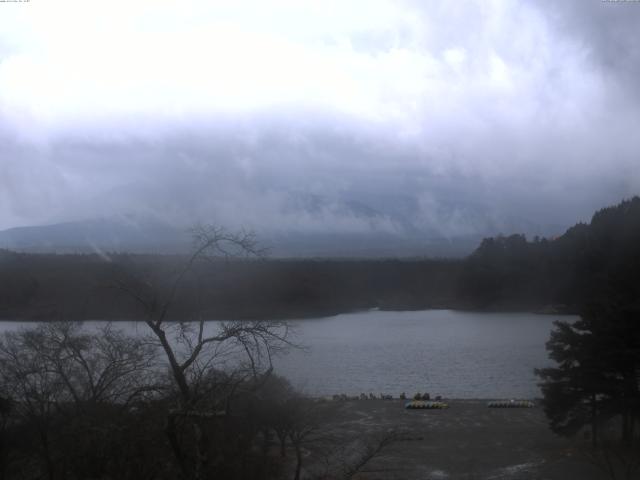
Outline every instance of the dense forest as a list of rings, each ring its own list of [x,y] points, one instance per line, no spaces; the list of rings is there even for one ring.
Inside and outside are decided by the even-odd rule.
[[[465,262],[459,285],[461,294],[473,305],[490,308],[499,305],[514,307],[525,306],[555,305],[576,312],[587,302],[599,297],[621,296],[627,299],[640,299],[640,283],[638,277],[640,262],[640,198],[635,197],[616,206],[603,209],[594,214],[589,224],[577,224],[555,239],[535,239],[530,243],[521,235],[485,239],[479,247]]]
[[[522,242],[519,251],[515,241],[505,250],[513,250],[515,259],[538,258],[530,264],[532,275],[524,280],[514,275],[514,282],[521,291],[527,287],[536,292],[542,291],[545,283],[562,287],[558,291],[575,306],[580,317],[578,321],[556,321],[546,346],[555,366],[536,369],[543,395],[542,403],[552,432],[570,437],[581,433],[592,442],[591,461],[600,466],[609,478],[636,478],[640,470],[640,436],[637,429],[640,423],[640,271],[640,199],[635,198],[597,212],[589,225],[575,225],[562,237],[552,242],[542,242],[533,246]],[[486,241],[475,256],[489,258],[497,247]],[[495,283],[495,289],[505,288],[505,283]]]
[[[578,312],[585,300],[612,291],[629,298],[640,298],[637,274],[640,263],[640,198],[634,197],[615,206],[597,211],[589,224],[576,224],[559,237],[526,239],[523,235],[500,236],[483,240],[473,254],[463,260],[443,259],[336,260],[326,259],[289,260],[251,259],[217,259],[195,265],[191,276],[171,307],[170,318],[189,318],[197,312],[208,318],[285,318],[319,316],[370,308],[396,310],[436,308]],[[131,299],[114,287],[118,280],[130,276],[144,279],[156,289],[167,289],[185,257],[113,253],[101,255],[66,255],[18,253],[0,250],[0,317],[6,319],[67,319],[90,318],[117,319],[138,318],[142,313]]]
[[[187,319],[198,312],[210,319],[239,318],[285,318],[319,316],[375,307],[400,310],[452,306],[455,282],[461,266],[459,262],[446,260],[395,260],[373,261],[303,260],[237,260],[202,262],[196,266],[171,307],[170,317]],[[19,254],[3,252],[0,274],[0,317],[7,319],[70,319],[89,318],[116,319],[137,318],[141,314],[133,301],[113,287],[120,278],[143,278],[160,290],[166,289],[184,261],[184,257],[116,254],[110,256],[110,262],[96,255],[59,255]]]

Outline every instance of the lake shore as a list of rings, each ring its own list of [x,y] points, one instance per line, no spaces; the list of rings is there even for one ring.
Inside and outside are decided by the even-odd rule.
[[[373,441],[385,432],[395,431],[396,439],[367,464],[358,478],[371,480],[394,479],[529,479],[534,478],[557,479],[578,478],[587,480],[600,478],[599,472],[589,461],[587,455],[589,443],[586,439],[570,440],[556,436],[549,429],[542,408],[487,408],[487,400],[446,400],[450,408],[442,410],[406,410],[403,400],[391,400],[356,400],[340,402],[331,401],[322,403],[329,413],[321,427],[322,433],[326,438],[343,438],[346,442]],[[321,460],[315,457],[310,463]]]
[[[371,311],[394,312],[407,312],[448,310],[469,313],[529,313],[539,315],[574,316],[579,312],[574,308],[552,305],[533,306],[513,305],[500,305],[484,308],[452,303],[453,304],[399,305],[369,306],[358,308],[333,308],[306,310],[280,311],[276,313],[266,313],[254,312],[237,315],[231,312],[227,312],[206,317],[206,321],[214,322],[219,321],[271,321],[276,320],[293,321],[312,320]],[[83,318],[75,316],[71,318],[65,318],[56,313],[48,311],[26,310],[28,311],[0,311],[0,322],[12,322],[37,323],[55,320],[92,321],[119,322],[143,322],[145,318],[143,314],[132,316]],[[169,317],[167,322],[180,322],[180,319]]]

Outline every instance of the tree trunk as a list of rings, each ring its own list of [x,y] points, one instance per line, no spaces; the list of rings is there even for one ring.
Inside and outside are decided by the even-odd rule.
[[[47,433],[41,429],[40,433],[43,451],[43,458],[47,472],[47,476],[49,480],[54,480],[55,476],[55,472],[54,465],[50,452],[49,439]]]
[[[169,362],[170,368],[173,376],[179,389],[185,405],[189,405],[191,397],[191,394],[188,383],[183,370],[180,366],[171,346],[167,340],[165,331],[160,327],[155,326],[152,321],[148,321],[147,324],[158,338]]]
[[[174,413],[169,413],[167,417],[167,422],[165,430],[168,439],[174,455],[178,463],[178,465],[184,477],[188,477],[188,473],[185,461],[184,455],[180,446],[177,433],[176,424],[176,419]]]
[[[296,459],[296,468],[295,473],[294,480],[300,480],[301,469],[302,465],[302,451],[301,447],[299,443],[295,443]]]
[[[621,433],[623,443],[628,446],[631,442],[631,430],[630,413],[625,405],[622,414],[622,429]]]
[[[196,461],[194,473],[194,480],[201,480],[206,477],[207,455],[207,437],[205,431],[196,419],[193,424],[196,447]]]
[[[264,427],[262,431],[263,437],[262,452],[263,458],[266,458],[269,448],[271,441],[271,433],[269,429]]]
[[[591,400],[591,426],[592,446],[595,448],[597,445],[598,438],[597,437],[597,409],[596,396],[597,395],[593,394]]]
[[[280,456],[283,458],[287,457],[286,456],[286,434],[282,434],[278,433],[278,436],[280,444]]]

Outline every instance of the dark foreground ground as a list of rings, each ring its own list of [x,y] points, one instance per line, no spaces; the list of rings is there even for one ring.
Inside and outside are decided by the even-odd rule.
[[[449,410],[405,410],[403,400],[353,400],[342,402],[326,402],[330,405],[318,438],[324,438],[328,454],[318,455],[319,448],[311,442],[305,452],[308,478],[313,478],[330,455],[335,466],[337,456],[342,455],[342,470],[356,468],[366,454],[374,451],[382,438],[392,436],[379,452],[358,469],[359,473],[352,477],[358,479],[496,479],[590,479],[605,478],[588,456],[589,442],[583,438],[572,440],[561,438],[549,431],[542,408],[518,409],[489,409],[485,400],[449,400]],[[358,454],[350,453],[348,445],[358,444],[366,447],[360,449]]]

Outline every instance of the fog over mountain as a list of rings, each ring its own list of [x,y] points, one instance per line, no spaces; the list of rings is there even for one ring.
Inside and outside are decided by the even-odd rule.
[[[171,245],[195,221],[255,230],[268,244],[286,244],[281,254],[444,254],[437,246],[502,233],[554,236],[599,208],[640,192],[640,99],[636,82],[640,69],[640,48],[635,26],[640,22],[640,4],[633,2],[570,1],[484,2],[352,1],[246,1],[226,2],[37,2],[0,4],[0,229],[74,222],[59,239],[72,234],[91,249],[96,237],[104,240],[96,249],[163,238]],[[12,244],[18,232],[0,234],[0,246]],[[50,229],[19,235],[53,235]],[[164,233],[131,233],[160,227]],[[40,245],[54,245],[47,237]]]

